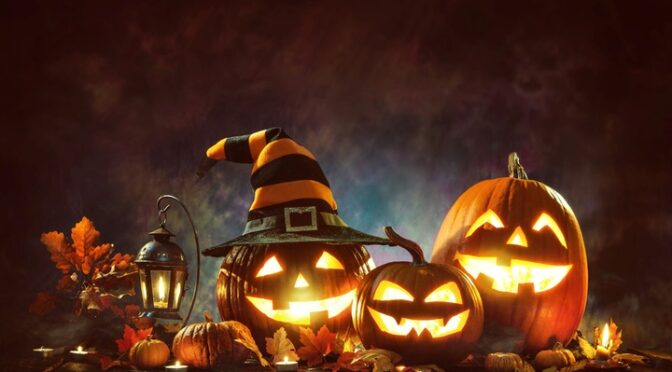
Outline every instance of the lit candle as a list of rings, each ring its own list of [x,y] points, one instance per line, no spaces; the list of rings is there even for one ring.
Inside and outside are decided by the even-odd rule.
[[[277,371],[297,371],[298,369],[298,362],[294,361],[289,361],[287,356],[285,356],[283,361],[280,361],[275,364],[276,370]]]
[[[188,366],[184,365],[181,364],[179,360],[177,360],[174,365],[169,365],[165,366],[165,371],[168,372],[185,372],[188,370]]]
[[[610,359],[610,352],[611,342],[609,332],[609,326],[606,322],[601,334],[601,338],[600,342],[597,346],[596,351],[596,359],[603,361]]]
[[[78,346],[76,350],[70,350],[70,353],[74,360],[79,361],[83,360],[88,353],[87,351],[83,350],[83,348],[82,346]]]
[[[53,350],[52,348],[46,348],[42,346],[39,348],[37,348],[33,349],[34,352],[39,353],[42,357],[47,358],[52,356]]]

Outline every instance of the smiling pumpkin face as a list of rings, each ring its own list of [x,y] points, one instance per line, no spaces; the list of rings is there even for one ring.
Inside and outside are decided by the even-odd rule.
[[[507,177],[479,182],[460,196],[446,216],[436,239],[431,262],[456,264],[463,268],[475,281],[483,300],[486,313],[486,327],[496,326],[515,329],[520,334],[513,351],[535,352],[546,347],[555,340],[563,342],[568,341],[579,324],[586,304],[587,288],[587,269],[585,249],[578,221],[564,198],[553,189],[537,181]]]
[[[350,311],[357,285],[373,264],[365,247],[352,245],[332,246],[324,244],[295,244],[291,245],[274,245],[262,247],[236,247],[225,257],[220,270],[217,287],[217,297],[220,313],[223,319],[235,319],[247,324],[256,338],[270,337],[279,327],[284,326],[294,337],[299,326],[316,328],[326,323],[332,331],[346,330],[350,323]]]

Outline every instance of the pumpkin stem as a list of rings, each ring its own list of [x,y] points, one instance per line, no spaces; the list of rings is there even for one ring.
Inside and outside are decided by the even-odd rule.
[[[394,231],[392,227],[386,226],[384,230],[389,239],[395,244],[400,246],[408,251],[411,255],[413,259],[413,264],[425,264],[427,263],[424,257],[423,250],[417,243],[402,237]]]
[[[213,322],[213,318],[211,312],[207,310],[206,309],[203,313],[204,317],[207,323],[208,322]]]
[[[511,152],[508,157],[508,166],[509,176],[513,178],[520,179],[529,179],[525,171],[523,166],[521,165],[520,160],[516,152]]]

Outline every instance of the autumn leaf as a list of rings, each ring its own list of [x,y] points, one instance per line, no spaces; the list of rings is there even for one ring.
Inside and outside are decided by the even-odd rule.
[[[332,372],[343,371],[368,371],[369,369],[367,365],[361,361],[356,363],[352,363],[353,359],[356,354],[353,352],[343,352],[339,357],[336,362],[332,363],[325,363],[323,368],[327,370],[331,370]]]
[[[80,262],[83,262],[89,251],[94,245],[96,241],[100,236],[100,232],[95,229],[93,222],[86,217],[83,217],[81,221],[76,224],[71,230],[71,237],[76,254]]]
[[[263,356],[252,336],[252,335],[248,328],[241,323],[241,327],[237,327],[237,337],[234,341],[244,346],[249,350],[254,353],[257,358],[262,366],[263,368],[271,365]]]
[[[304,346],[298,349],[297,353],[302,360],[306,360],[310,367],[318,365],[323,362],[323,357],[331,352],[335,347],[336,334],[330,332],[326,325],[322,325],[316,336],[310,328],[299,327],[300,341]]]
[[[135,330],[131,327],[125,324],[123,338],[115,340],[118,348],[119,353],[124,353],[128,351],[134,345],[139,341],[144,339],[151,335],[153,328],[149,328],[144,330]]]
[[[34,301],[29,307],[29,312],[39,316],[43,316],[51,312],[55,309],[56,305],[56,297],[46,292],[39,292]]]
[[[394,352],[382,349],[371,349],[356,353],[352,363],[362,362],[373,367],[373,372],[378,372],[391,371],[396,363],[401,360],[401,356]]]
[[[105,256],[110,252],[113,246],[113,245],[109,243],[105,243],[95,247],[91,249],[89,253],[89,257],[91,257],[93,261],[98,261]]]
[[[45,246],[51,255],[51,259],[56,265],[57,269],[61,270],[64,274],[73,269],[73,263],[72,259],[73,251],[72,247],[65,241],[65,237],[63,233],[53,231],[41,234],[41,241]]]
[[[287,338],[287,333],[283,326],[281,327],[274,333],[273,338],[265,338],[266,344],[266,351],[273,356],[273,363],[284,360],[285,357],[292,361],[297,361],[299,358],[296,353],[296,349],[291,340]]]
[[[618,349],[622,343],[622,330],[619,330],[615,322],[611,319],[610,318],[609,332],[612,343],[610,349],[610,353],[615,353]]]
[[[75,289],[77,285],[77,278],[75,274],[75,278],[74,280],[72,275],[67,275],[67,274],[62,276],[57,285],[57,290],[60,291],[71,291]]]

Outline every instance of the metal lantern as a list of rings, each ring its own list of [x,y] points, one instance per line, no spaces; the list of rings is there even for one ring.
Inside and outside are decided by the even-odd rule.
[[[143,312],[139,316],[172,319],[182,319],[179,313],[179,309],[186,289],[186,283],[188,276],[188,269],[184,253],[180,246],[171,240],[175,235],[166,228],[166,213],[171,205],[162,206],[163,200],[171,200],[177,202],[184,210],[192,227],[197,253],[196,257],[197,261],[196,283],[188,313],[184,320],[185,326],[192,312],[199,283],[200,271],[200,250],[197,233],[189,212],[182,202],[177,197],[170,195],[163,195],[157,199],[157,205],[159,212],[160,227],[148,234],[154,238],[141,248],[136,258],[135,262],[139,270]]]

